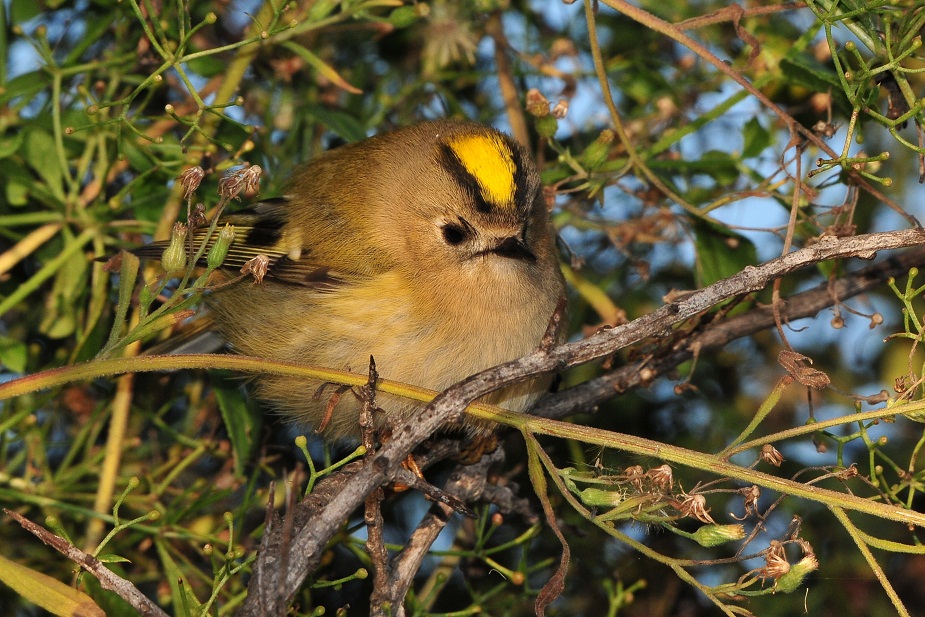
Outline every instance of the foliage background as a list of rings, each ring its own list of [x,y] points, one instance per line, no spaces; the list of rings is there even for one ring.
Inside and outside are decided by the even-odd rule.
[[[196,163],[210,171],[196,197],[212,207],[221,173],[244,162],[264,168],[261,195],[273,195],[292,165],[330,147],[425,118],[467,116],[528,138],[554,197],[554,221],[569,246],[570,318],[574,338],[649,313],[673,290],[695,289],[829,234],[838,236],[902,228],[923,219],[919,159],[921,3],[810,2],[798,5],[747,5],[744,14],[715,2],[638,3],[675,28],[665,31],[619,4],[498,1],[321,0],[310,2],[53,1],[42,4],[12,0],[3,3],[0,75],[0,355],[6,379],[93,359],[105,346],[114,322],[120,345],[107,353],[137,353],[116,310],[119,278],[93,259],[167,234],[184,209],[178,174]],[[270,478],[281,478],[304,459],[288,430],[246,397],[238,379],[215,372],[150,374],[78,382],[6,400],[0,416],[0,502],[93,551],[112,527],[116,500],[122,520],[142,517],[107,541],[100,554],[127,558],[110,565],[176,615],[205,610],[231,615],[242,600],[248,559],[256,545]],[[683,560],[703,586],[733,583],[765,561],[734,559],[738,547],[705,548],[664,530],[667,525],[693,531],[700,523],[676,514],[655,522],[631,510],[618,528],[667,558],[642,558],[553,497],[574,554],[564,596],[550,609],[560,615],[715,615],[715,605],[667,569]],[[720,451],[742,431],[786,372],[776,361],[783,342],[770,328],[578,415],[574,421],[710,453]],[[871,407],[850,397],[900,389],[918,398],[921,361],[910,342],[882,340],[898,331],[917,341],[916,306],[885,288],[785,331],[790,346],[813,359],[834,385],[823,392],[788,386],[758,433],[766,434]],[[456,522],[422,571],[409,604],[417,614],[531,614],[534,594],[550,576],[561,550],[549,530],[515,515],[494,527],[486,509],[481,520]],[[744,555],[762,552],[797,516],[822,566],[794,593],[724,601],[759,614],[883,615],[899,610],[849,535],[820,504],[765,495],[759,507],[768,517]],[[856,463],[863,478],[825,484],[917,510],[921,425],[900,416],[895,423],[853,424],[780,442],[783,477],[818,476]],[[369,582],[355,573],[369,564],[355,520],[347,525],[298,601],[300,614],[368,613]],[[615,471],[661,463],[571,440],[542,442],[558,466]],[[69,582],[73,566],[6,519],[1,522],[2,555]],[[921,606],[922,554],[890,547],[875,554],[904,605]],[[414,495],[387,502],[388,541],[400,544],[424,506]],[[825,264],[782,281],[784,295],[853,270],[856,263]],[[507,439],[507,461],[497,476],[529,493],[522,439]],[[855,523],[885,539],[916,545],[919,532],[859,516]],[[827,155],[786,125],[790,118],[825,137],[842,158],[809,175]],[[742,501],[730,492],[708,496],[712,514],[721,524],[742,513]],[[112,616],[132,612],[84,575],[79,582]],[[679,468],[674,479],[686,490],[715,479],[698,468]],[[2,586],[0,604],[10,614],[36,614],[15,594]],[[564,375],[565,388],[609,369],[597,362]],[[319,468],[348,452],[312,444]],[[733,73],[756,85],[763,102],[730,81]],[[569,112],[555,123],[544,112],[562,99]],[[733,310],[742,312],[773,299],[768,290]],[[610,361],[618,365],[651,352],[642,346]],[[687,37],[727,63],[724,74]],[[549,104],[526,96],[534,88]]]

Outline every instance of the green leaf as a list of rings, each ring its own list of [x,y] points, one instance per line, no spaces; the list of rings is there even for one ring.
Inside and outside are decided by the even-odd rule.
[[[47,575],[0,556],[0,580],[6,584],[25,599],[59,617],[106,617],[102,609],[87,595]]]
[[[16,373],[25,373],[27,365],[28,353],[27,345],[23,342],[7,336],[0,335],[0,363],[10,371]]]
[[[78,319],[77,310],[83,305],[82,298],[86,290],[88,263],[84,254],[76,251],[62,266],[55,277],[51,293],[47,296],[44,314],[39,328],[42,333],[53,339],[61,339],[71,336],[77,328]]]
[[[26,204],[30,195],[30,185],[35,181],[32,175],[20,161],[16,158],[4,159],[0,168],[0,185],[4,185],[3,190],[8,204],[12,206],[21,206]]]
[[[149,148],[141,148],[131,139],[125,139],[121,141],[122,153],[128,161],[132,169],[139,171],[145,171],[157,165],[157,161],[151,156]]]
[[[37,127],[29,127],[26,131],[26,135],[24,139],[23,155],[27,163],[45,182],[48,191],[63,204],[65,200],[64,181],[64,174],[59,164],[59,159],[56,145],[53,136],[48,132]]]
[[[701,157],[699,162],[702,166],[700,171],[710,176],[718,183],[722,185],[726,185],[734,183],[739,177],[739,173],[736,160],[729,153],[716,150],[711,150],[704,153]]]
[[[13,0],[10,4],[10,13],[11,23],[18,25],[30,20],[42,13],[42,4],[33,0]]]
[[[700,220],[695,225],[695,244],[697,251],[695,274],[698,288],[704,287],[724,278],[737,274],[747,266],[757,263],[757,254],[754,244],[747,238],[720,225]]]
[[[349,83],[330,65],[325,62],[315,54],[303,46],[291,41],[287,41],[281,44],[286,49],[292,52],[301,58],[319,74],[336,86],[352,94],[362,94],[362,91]]]
[[[242,474],[246,463],[253,451],[258,441],[259,423],[259,415],[248,405],[241,388],[239,378],[226,378],[217,374],[213,374],[212,386],[232,445],[236,473]]]
[[[794,55],[783,58],[780,63],[780,67],[784,75],[798,84],[814,90],[825,91],[831,88],[841,91],[842,87],[840,81],[832,69],[804,55]]]
[[[104,563],[132,563],[129,559],[116,554],[108,554],[102,554],[97,556],[98,560]]]
[[[347,141],[352,142],[359,141],[367,137],[366,127],[358,120],[353,116],[345,112],[314,105],[304,107],[304,114],[308,117],[312,117],[324,125],[330,130]]]
[[[27,183],[12,179],[7,182],[5,193],[7,202],[12,206],[25,206],[28,202],[28,196],[29,192]]]
[[[140,266],[140,259],[132,253],[123,251],[120,272],[119,297],[113,322],[106,348],[113,347],[122,335],[124,330],[128,328],[127,317],[135,290],[135,283]]]
[[[198,75],[208,78],[213,77],[227,70],[227,63],[214,56],[205,56],[191,60],[187,63],[190,70]]]
[[[742,158],[752,158],[758,156],[771,145],[772,141],[770,132],[763,127],[757,118],[752,118],[744,125],[743,132],[744,144],[742,154]]]
[[[18,132],[0,138],[0,159],[8,158],[18,151],[22,144],[24,137],[23,132]]]
[[[20,97],[24,100],[16,104],[23,105],[32,99],[37,94],[49,86],[48,74],[42,71],[35,71],[19,75],[6,83],[0,94],[0,104],[5,105]]]
[[[197,610],[201,605],[186,582],[183,570],[176,563],[165,541],[158,539],[154,543],[164,571],[164,577],[168,583],[171,591],[171,598],[176,610],[174,611],[176,615],[189,615],[198,614]]]
[[[783,58],[780,62],[779,67],[790,84],[804,87],[814,92],[831,92],[833,105],[841,114],[851,115],[852,108],[843,90],[841,83],[833,70],[812,59],[802,55],[794,55],[796,56]]]

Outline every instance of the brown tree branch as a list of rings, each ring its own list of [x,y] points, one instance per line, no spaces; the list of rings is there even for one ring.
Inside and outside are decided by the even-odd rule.
[[[651,313],[612,329],[599,332],[583,340],[548,349],[539,349],[524,357],[492,368],[470,377],[444,391],[419,413],[394,430],[392,439],[379,450],[375,456],[350,470],[321,484],[299,507],[297,530],[291,545],[289,568],[284,572],[269,567],[260,575],[279,582],[284,592],[277,597],[260,597],[258,593],[250,595],[237,613],[241,615],[282,615],[307,576],[317,567],[324,547],[340,526],[364,501],[372,490],[393,478],[401,463],[414,447],[447,423],[459,421],[469,403],[482,396],[506,386],[541,374],[553,372],[608,356],[628,346],[653,337],[670,334],[673,326],[693,317],[726,300],[761,290],[773,281],[797,270],[823,261],[855,257],[872,260],[878,251],[925,244],[925,229],[911,229],[841,238],[824,236],[816,244],[753,267],[668,303]],[[332,490],[328,487],[336,482],[340,488]],[[269,539],[266,546],[272,546],[275,540]]]
[[[403,617],[404,611],[402,604],[427,553],[454,513],[454,509],[442,503],[435,503],[424,517],[401,551],[392,558],[390,576],[386,589],[395,617]],[[486,486],[488,470],[493,465],[503,461],[503,451],[499,448],[490,454],[482,456],[481,460],[473,465],[459,466],[452,473],[443,490],[464,502],[471,502],[479,499]]]
[[[596,405],[654,378],[665,374],[693,357],[695,349],[699,348],[699,353],[721,348],[731,342],[774,326],[775,322],[773,306],[761,306],[721,322],[713,323],[705,331],[692,333],[682,341],[683,347],[670,349],[669,353],[631,363],[561,392],[547,395],[530,412],[545,418],[560,419],[578,412],[589,412]],[[780,316],[787,322],[816,315],[820,311],[885,284],[888,279],[903,276],[912,268],[925,264],[925,247],[918,247],[846,275],[834,281],[824,281],[814,288],[785,298],[783,306],[779,307]],[[649,370],[644,381],[642,370],[643,366]]]

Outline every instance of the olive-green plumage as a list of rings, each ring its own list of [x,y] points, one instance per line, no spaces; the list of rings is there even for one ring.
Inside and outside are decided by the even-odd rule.
[[[531,352],[540,342],[564,288],[555,253],[552,229],[537,172],[526,151],[509,137],[480,124],[442,121],[423,123],[334,149],[316,158],[295,172],[283,199],[256,204],[244,212],[223,217],[235,225],[236,235],[226,265],[233,268],[259,253],[271,258],[267,275],[261,284],[246,279],[219,289],[207,299],[217,330],[239,353],[366,373],[371,354],[382,377],[440,390],[476,372]],[[294,378],[266,377],[259,379],[257,393],[287,417],[319,426],[335,388]],[[358,434],[359,401],[348,391],[338,401],[322,434],[337,437]],[[550,383],[546,378],[511,387],[486,399],[514,410],[525,410]],[[386,411],[378,416],[380,425],[414,413],[420,404],[380,394],[376,403]]]

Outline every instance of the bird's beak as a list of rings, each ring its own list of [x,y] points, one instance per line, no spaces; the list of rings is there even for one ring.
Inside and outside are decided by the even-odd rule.
[[[532,263],[536,262],[537,258],[527,247],[521,238],[517,237],[507,237],[502,240],[493,248],[488,251],[500,256],[524,261]]]

